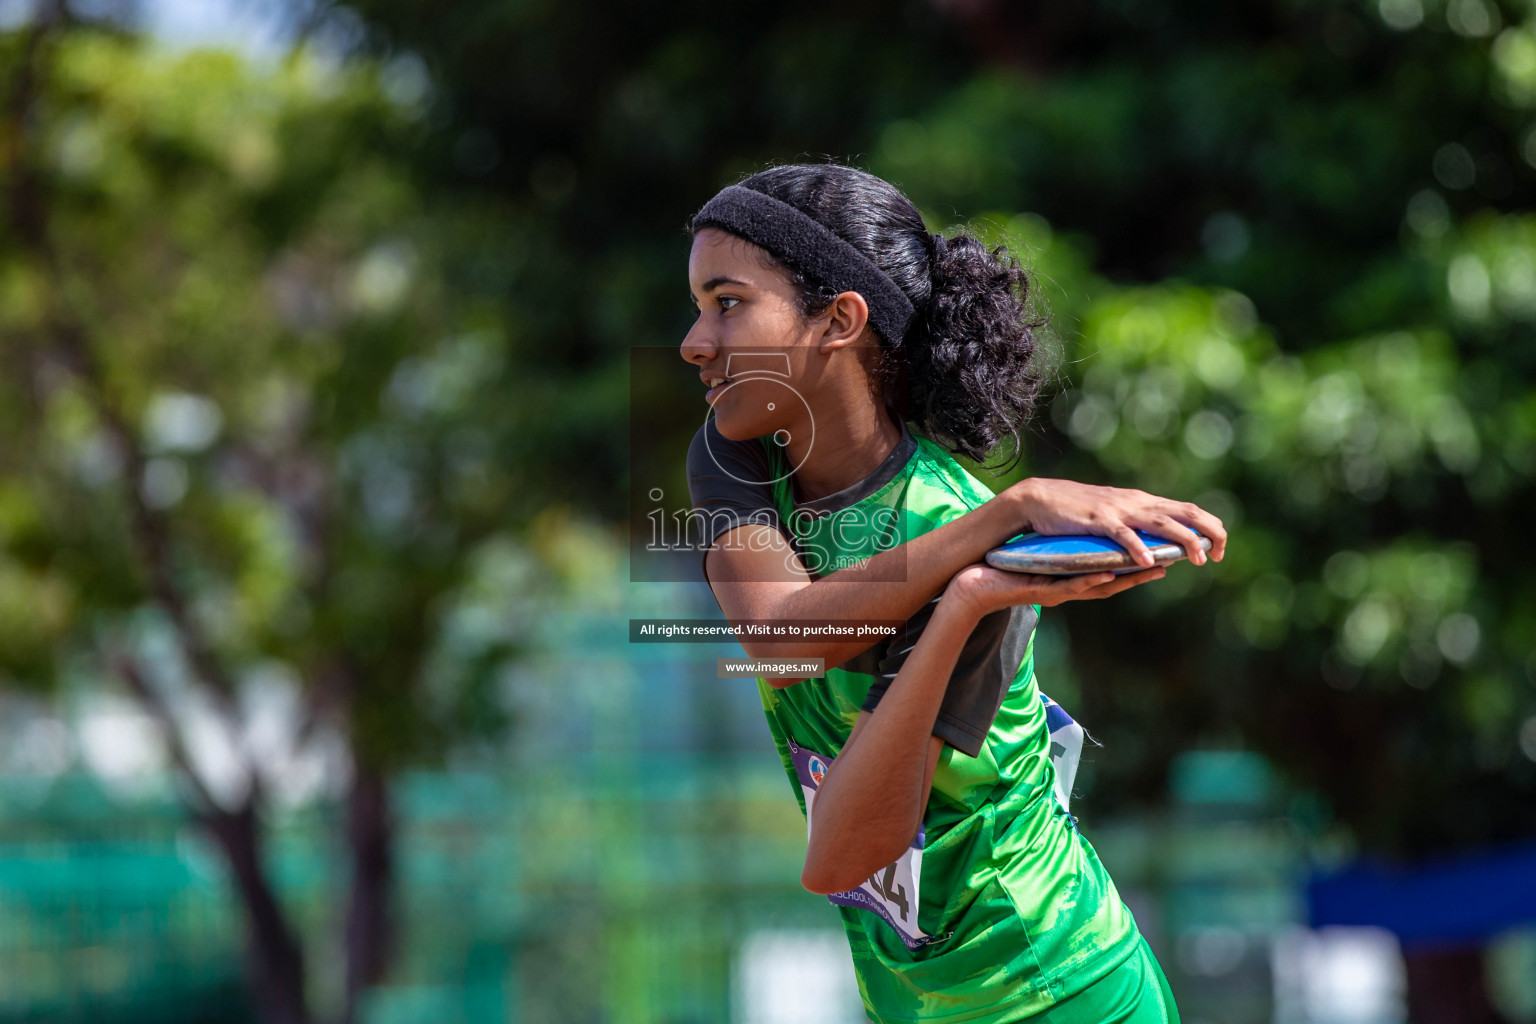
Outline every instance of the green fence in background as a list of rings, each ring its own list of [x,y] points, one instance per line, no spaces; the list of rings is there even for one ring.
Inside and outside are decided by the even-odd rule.
[[[835,912],[797,885],[804,829],[776,759],[759,755],[633,751],[511,774],[412,773],[397,780],[400,948],[390,983],[369,993],[363,1015],[368,1024],[599,1021],[614,1024],[710,1024],[744,1018],[732,995],[737,953],[749,936],[765,931],[837,930]],[[221,864],[174,803],[163,798],[120,802],[88,775],[67,773],[51,780],[0,777],[0,1021],[194,1022],[248,1020],[241,986],[240,915],[229,899]],[[1231,780],[1252,766],[1244,754],[1192,754],[1169,813],[1141,821],[1095,824],[1089,808],[1084,823],[1169,970],[1189,1018],[1240,1024],[1270,1020],[1268,938],[1297,919],[1298,846],[1292,826],[1267,812],[1264,793],[1230,791]],[[280,890],[309,936],[317,1001],[335,1000],[340,970],[333,938],[338,931],[336,816],[318,807],[276,822],[268,853]]]
[[[735,943],[755,926],[837,927],[825,906],[797,886],[802,827],[777,763],[745,758],[671,756],[622,767],[591,763],[575,776],[556,770],[512,780],[471,773],[406,775],[397,781],[400,945],[390,984],[369,993],[362,1016],[371,1023],[530,1021],[720,1021],[730,1019],[730,966]],[[0,1021],[184,1022],[248,1020],[241,983],[241,917],[230,898],[221,863],[173,803],[162,800],[117,801],[88,774],[70,772],[53,779],[0,777]],[[339,850],[333,828],[338,816],[318,807],[277,823],[268,850],[278,887],[310,939],[316,1001],[335,1000],[340,961],[335,947]]]
[[[0,777],[0,1019],[8,1022],[77,1021],[242,1021],[245,1002],[237,953],[238,926],[219,876],[206,870],[188,843],[182,810],[169,802],[143,801],[126,806],[113,799],[91,775],[70,772],[55,778]]]

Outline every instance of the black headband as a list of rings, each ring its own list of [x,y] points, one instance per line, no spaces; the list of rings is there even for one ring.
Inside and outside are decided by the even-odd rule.
[[[799,209],[763,193],[737,184],[724,188],[701,208],[690,224],[694,231],[707,227],[717,227],[765,249],[795,271],[834,290],[859,292],[869,306],[869,322],[888,343],[899,346],[915,313],[913,303],[881,269],[841,237]]]

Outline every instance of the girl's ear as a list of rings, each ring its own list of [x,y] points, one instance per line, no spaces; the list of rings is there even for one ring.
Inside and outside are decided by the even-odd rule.
[[[867,327],[869,318],[869,309],[864,297],[856,291],[845,291],[836,296],[821,316],[826,318],[826,326],[818,346],[823,350],[845,347],[859,340]]]

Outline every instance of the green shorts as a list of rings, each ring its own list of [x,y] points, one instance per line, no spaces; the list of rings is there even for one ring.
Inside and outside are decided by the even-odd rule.
[[[1179,1024],[1180,1017],[1166,978],[1143,937],[1134,952],[1120,965],[1086,989],[1053,1006],[1044,1013],[1030,1018],[1030,1024]]]

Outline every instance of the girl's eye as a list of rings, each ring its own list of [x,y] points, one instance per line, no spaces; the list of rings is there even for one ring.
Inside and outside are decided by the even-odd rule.
[[[729,310],[740,301],[738,298],[730,296],[719,296],[717,300],[721,306],[723,310]]]

